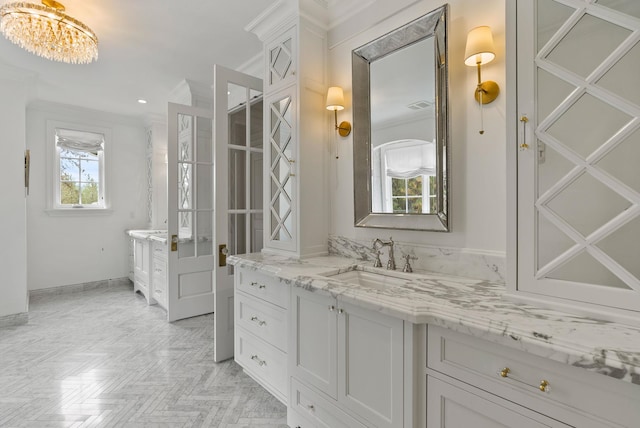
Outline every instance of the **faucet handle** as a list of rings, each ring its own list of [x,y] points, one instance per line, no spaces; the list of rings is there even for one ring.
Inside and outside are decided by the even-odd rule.
[[[403,259],[405,259],[405,264],[403,268],[403,272],[411,273],[414,271],[413,270],[410,264],[410,260],[417,260],[418,258],[409,254],[403,254]]]
[[[376,258],[374,262],[374,267],[382,267],[382,264],[380,258],[381,253],[380,251],[376,251],[375,254]]]

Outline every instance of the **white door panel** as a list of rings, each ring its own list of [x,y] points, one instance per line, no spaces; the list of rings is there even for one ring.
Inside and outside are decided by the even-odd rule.
[[[214,69],[214,161],[216,166],[214,182],[215,218],[215,247],[218,254],[214,285],[215,304],[214,317],[214,360],[218,362],[233,357],[234,349],[233,336],[233,267],[226,265],[226,256],[260,251],[262,247],[262,240],[258,241],[254,238],[263,230],[262,179],[263,142],[262,135],[262,80],[216,65]]]
[[[213,273],[215,262],[213,247],[213,199],[212,112],[204,109],[169,103],[168,114],[168,153],[167,157],[168,189],[168,237],[171,241],[168,259],[168,299],[167,306],[168,320],[172,321],[214,312],[214,300]]]

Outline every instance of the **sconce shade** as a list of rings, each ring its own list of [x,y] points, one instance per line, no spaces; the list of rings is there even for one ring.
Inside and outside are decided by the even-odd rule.
[[[344,98],[343,89],[340,87],[330,87],[327,92],[326,107],[327,110],[344,110]]]
[[[475,66],[478,64],[487,64],[495,58],[495,47],[491,30],[489,26],[480,26],[475,28],[474,28],[468,33],[465,54],[465,64],[468,66]]]

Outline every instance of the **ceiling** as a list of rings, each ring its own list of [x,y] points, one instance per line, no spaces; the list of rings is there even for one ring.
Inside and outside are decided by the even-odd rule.
[[[51,101],[120,114],[144,117],[165,116],[169,94],[184,78],[211,85],[213,78],[213,64],[220,64],[237,70],[261,54],[262,44],[255,35],[244,30],[245,26],[277,0],[197,0],[161,2],[148,0],[118,0],[102,1],[80,0],[63,0],[67,14],[85,23],[97,34],[99,41],[99,59],[92,64],[74,65],[50,61],[29,53],[0,36],[0,70],[17,68],[20,74],[34,74],[32,98]],[[138,98],[146,99],[148,104],[138,104]],[[0,0],[4,4],[14,0]]]

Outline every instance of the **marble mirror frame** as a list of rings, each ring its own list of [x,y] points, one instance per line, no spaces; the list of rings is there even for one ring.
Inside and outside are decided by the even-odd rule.
[[[448,70],[447,29],[448,25],[449,5],[445,5],[352,51],[353,128],[354,186],[354,201],[355,227],[440,231],[449,232],[449,204],[448,177],[449,165]],[[432,214],[390,213],[377,213],[372,211],[371,172],[371,117],[370,64],[378,59],[392,55],[397,51],[428,38],[433,38],[435,61],[435,129],[437,198],[437,212]]]

